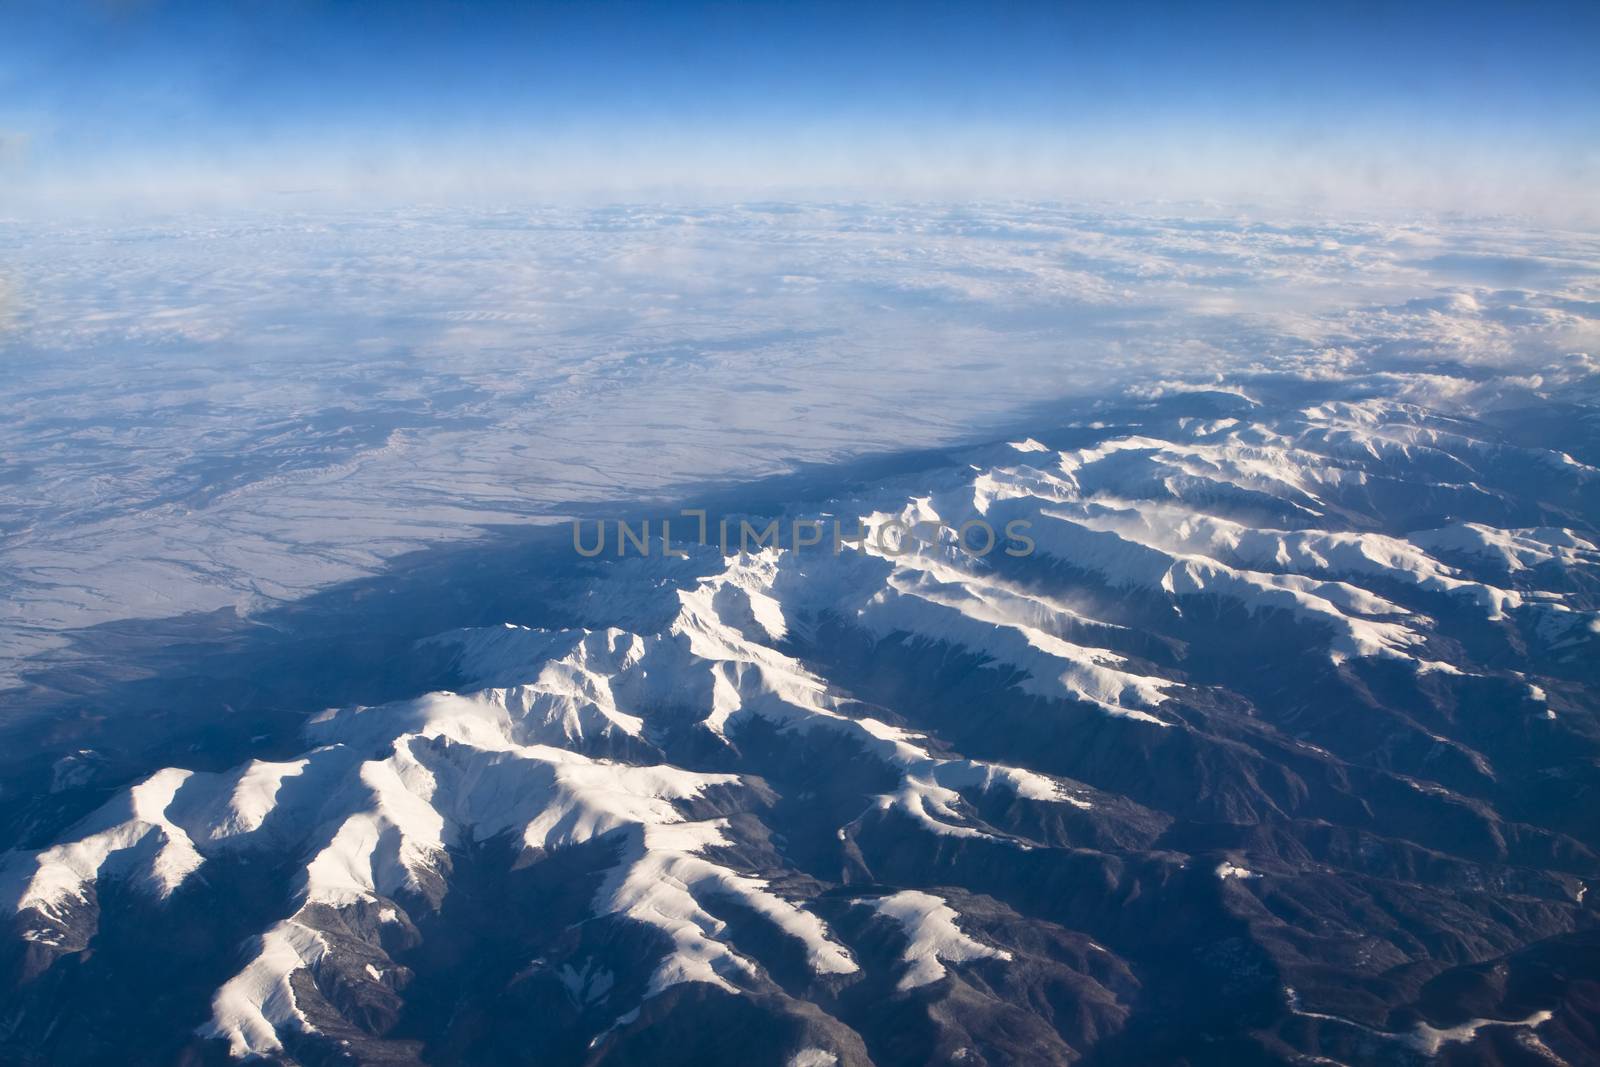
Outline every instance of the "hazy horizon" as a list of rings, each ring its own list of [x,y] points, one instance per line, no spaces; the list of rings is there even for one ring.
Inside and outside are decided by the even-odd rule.
[[[1247,3],[1203,10],[1175,5],[1004,5],[978,12],[953,5],[645,5],[203,4],[154,2],[51,4],[24,2],[7,11],[12,31],[0,37],[0,213],[51,213],[133,207],[288,206],[304,203],[662,200],[700,202],[758,197],[1210,201],[1341,212],[1422,210],[1531,215],[1558,226],[1592,223],[1600,174],[1600,74],[1588,53],[1600,33],[1600,11],[1591,5],[1323,5],[1314,10]]]

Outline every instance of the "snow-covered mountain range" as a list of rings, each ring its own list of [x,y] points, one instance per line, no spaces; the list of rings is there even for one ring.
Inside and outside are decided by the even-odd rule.
[[[1060,426],[842,490],[785,517],[1026,527],[1032,552],[972,554],[948,530],[890,553],[874,542],[586,562],[561,607],[571,626],[486,625],[420,636],[415,656],[442,664],[442,687],[378,705],[334,707],[308,719],[293,755],[213,768],[174,764],[115,788],[94,812],[4,855],[0,902],[10,917],[0,1049],[20,1062],[264,1058],[277,1062],[929,1063],[1591,1062],[1600,1057],[1600,928],[1589,889],[1600,877],[1600,702],[1600,418],[1582,395],[1551,409],[1462,416],[1383,396],[1316,398],[1302,382],[1293,396],[1253,397],[1249,389],[1175,390],[1095,423]],[[135,1036],[108,1027],[148,982]]]

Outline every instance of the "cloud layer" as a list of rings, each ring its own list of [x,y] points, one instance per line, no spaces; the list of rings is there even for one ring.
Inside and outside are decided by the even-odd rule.
[[[3,228],[6,385],[0,391],[0,498],[6,518],[0,648],[10,657],[56,643],[62,630],[108,619],[232,607],[244,612],[374,569],[410,547],[474,535],[481,524],[555,521],[583,502],[664,500],[707,480],[740,481],[815,462],[984,437],[1092,412],[1096,397],[1249,385],[1251,376],[1303,377],[1455,409],[1483,408],[1592,380],[1600,347],[1600,256],[1593,238],[1479,224],[1269,223],[1240,218],[1111,214],[1046,205],[940,207],[750,204],[717,208],[229,215],[119,226],[12,223]]]

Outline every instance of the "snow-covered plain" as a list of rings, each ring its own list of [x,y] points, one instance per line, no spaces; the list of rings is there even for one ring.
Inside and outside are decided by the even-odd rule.
[[[1039,402],[1129,389],[1145,397],[1243,373],[1388,383],[1393,396],[1470,406],[1503,389],[1532,390],[1592,374],[1600,344],[1600,243],[1590,234],[1541,233],[1497,221],[1264,221],[1215,209],[1109,211],[1034,204],[927,206],[749,204],[724,207],[330,213],[66,223],[0,221],[0,684],[17,679],[23,657],[62,648],[65,632],[104,621],[230,608],[246,613],[373,570],[408,548],[475,535],[484,524],[554,521],[585,502],[667,500],[696,484],[752,478],[808,462],[979,438],[1018,423]],[[1294,543],[1284,551],[1366,550]],[[1259,546],[1239,542],[1240,567]],[[1191,537],[1233,538],[1217,527]]]

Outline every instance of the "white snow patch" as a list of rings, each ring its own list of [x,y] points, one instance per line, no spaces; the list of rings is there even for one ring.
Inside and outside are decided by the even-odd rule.
[[[280,1027],[304,1031],[312,1029],[296,1001],[291,976],[303,968],[318,965],[330,948],[320,933],[292,919],[277,924],[259,938],[255,956],[238,975],[226,982],[212,999],[213,1019],[197,1030],[202,1036],[225,1039],[232,1057],[267,1056],[282,1049]]]
[[[1424,1022],[1419,1022],[1405,1037],[1406,1042],[1428,1056],[1436,1056],[1446,1044],[1472,1042],[1481,1030],[1494,1026],[1503,1026],[1525,1028],[1536,1028],[1554,1016],[1550,1010],[1537,1011],[1521,1020],[1504,1020],[1474,1019],[1456,1026],[1442,1029],[1436,1028]]]
[[[75,839],[37,852],[15,854],[7,859],[7,893],[16,911],[34,908],[57,919],[59,908],[70,901],[84,902],[95,881],[104,874],[130,877],[158,898],[165,898],[204,862],[187,832],[168,818],[167,811],[179,789],[191,779],[191,771],[169,768],[157,772],[100,808],[74,827]]]
[[[798,1051],[788,1062],[787,1067],[834,1067],[839,1063],[837,1055],[832,1052],[818,1048],[808,1048]]]
[[[1286,1003],[1292,1013],[1303,1017],[1324,1020],[1352,1027],[1379,1038],[1409,1046],[1425,1056],[1432,1057],[1437,1055],[1445,1045],[1472,1042],[1480,1031],[1490,1027],[1536,1028],[1554,1017],[1550,1010],[1537,1011],[1522,1019],[1515,1020],[1474,1019],[1452,1027],[1438,1028],[1419,1020],[1411,1029],[1403,1031],[1388,1031],[1380,1030],[1341,1016],[1303,1010],[1300,1005],[1300,999],[1294,988],[1284,987]]]
[[[1010,952],[980,943],[961,931],[956,922],[959,916],[942,898],[925,892],[906,890],[870,902],[878,913],[899,922],[909,941],[901,960],[909,967],[897,983],[897,990],[905,991],[938,981],[947,972],[944,963],[957,963],[983,959],[1011,960]]]

